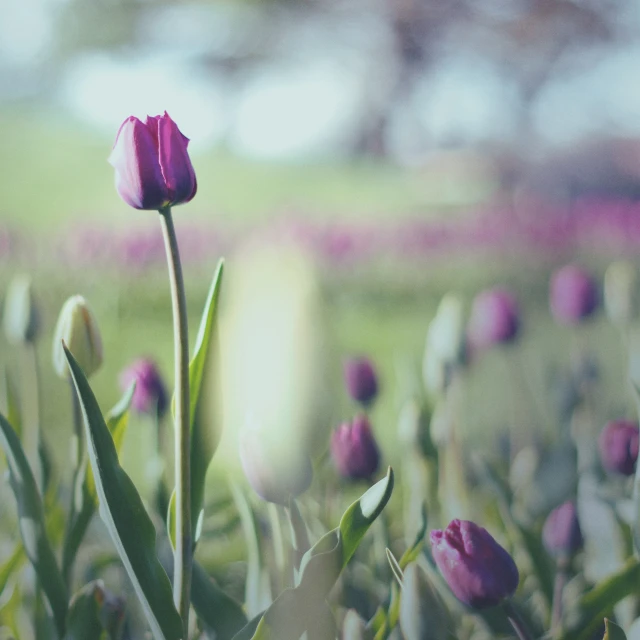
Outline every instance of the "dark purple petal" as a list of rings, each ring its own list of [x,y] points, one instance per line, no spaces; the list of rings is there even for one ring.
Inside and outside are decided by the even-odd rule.
[[[490,347],[498,344],[511,342],[517,337],[520,326],[520,315],[517,302],[513,295],[505,289],[495,288],[479,293],[473,302],[467,333],[469,344],[472,349],[481,349]]]
[[[332,435],[331,442],[331,453],[335,466],[342,477],[354,480],[369,479],[378,471],[380,460],[380,453],[369,423],[365,416],[357,416],[351,424],[345,423],[339,426]]]
[[[347,391],[352,398],[365,406],[371,404],[378,394],[378,379],[373,365],[371,361],[364,357],[355,357],[347,360],[344,365],[344,373],[345,383]]]
[[[197,184],[194,170],[187,151],[188,139],[179,130],[176,125],[166,112],[163,116],[157,117],[158,127],[159,158],[163,176],[167,187],[170,203],[174,205],[187,202],[194,197],[197,189]]]
[[[157,366],[153,361],[147,358],[143,358],[136,361],[123,371],[120,377],[120,385],[123,390],[129,387],[132,382],[136,381],[136,386],[132,401],[132,407],[139,413],[162,416],[168,408],[167,391]]]
[[[115,169],[116,189],[123,200],[135,209],[155,210],[167,205],[168,193],[159,163],[158,152],[154,137],[147,126],[131,115],[120,127],[113,150],[109,158],[109,162]]]
[[[599,306],[600,296],[595,282],[589,273],[575,265],[568,265],[558,270],[552,277],[550,284],[550,308],[555,319],[562,324],[571,325],[579,323],[593,314]]]
[[[607,470],[619,474],[629,476],[634,474],[639,451],[639,428],[637,423],[629,420],[617,420],[607,423],[600,434],[598,441],[599,452],[603,467]]]
[[[583,547],[584,542],[578,518],[576,506],[572,501],[568,501],[553,510],[547,518],[543,527],[542,537],[545,547],[550,554],[556,556],[570,556]]]

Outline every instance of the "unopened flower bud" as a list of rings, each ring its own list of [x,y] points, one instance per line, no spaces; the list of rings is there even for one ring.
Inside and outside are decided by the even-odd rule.
[[[433,530],[430,535],[433,557],[441,573],[454,594],[461,602],[478,609],[495,606],[514,594],[519,582],[519,572],[513,559],[505,549],[483,528],[470,521],[456,520],[452,521],[445,530]]]
[[[241,431],[239,451],[243,470],[250,484],[259,496],[266,501],[284,505],[288,505],[291,497],[296,497],[306,491],[311,484],[313,471],[310,458],[303,450],[293,449],[256,429],[249,428]]]
[[[497,345],[512,342],[517,337],[520,327],[520,314],[516,300],[512,294],[503,288],[495,288],[481,292],[476,297],[473,302],[467,331],[467,335],[470,347],[476,349],[482,349]]]
[[[636,422],[622,419],[607,423],[600,434],[598,444],[602,465],[607,470],[622,475],[629,476],[634,474],[639,448],[639,428]]]
[[[604,302],[605,310],[611,322],[619,327],[625,327],[632,323],[640,314],[640,281],[637,270],[634,264],[628,261],[615,261],[606,269],[604,280]]]
[[[132,401],[132,408],[139,413],[162,417],[168,408],[167,391],[159,371],[155,362],[147,358],[141,358],[134,362],[121,373],[120,380],[121,389],[125,390],[135,381],[136,385]]]
[[[378,379],[373,365],[371,361],[365,357],[349,358],[344,365],[344,373],[345,383],[347,391],[352,398],[364,406],[370,405],[375,399],[378,393]]]
[[[96,372],[103,362],[103,353],[101,335],[94,314],[85,299],[78,294],[68,299],[64,304],[61,310],[54,333],[53,350],[53,360],[54,370],[60,378],[69,379],[69,369],[62,345],[63,341],[80,366],[87,377]]]
[[[569,557],[581,549],[584,543],[575,503],[571,501],[567,501],[553,510],[548,516],[544,524],[542,533],[543,543],[549,554],[556,557]]]
[[[411,563],[406,568],[404,572],[402,596],[400,606],[399,622],[405,640],[443,640],[449,637],[454,629],[453,622],[444,602],[431,583],[423,570],[415,563]]]
[[[117,191],[125,202],[136,209],[157,210],[170,206],[188,202],[194,197],[197,189],[196,178],[187,150],[188,140],[179,130],[176,124],[166,112],[161,116],[148,116],[144,122],[133,116],[126,119],[119,129],[113,150],[108,161],[115,169]]]
[[[33,343],[37,338],[40,327],[40,315],[34,297],[30,278],[25,275],[17,275],[10,283],[4,303],[4,329],[8,341],[13,344]]]
[[[340,637],[346,640],[366,640],[369,636],[366,629],[366,623],[360,616],[357,611],[353,609],[349,609],[345,614],[342,625],[342,633]]]
[[[344,423],[335,430],[331,438],[331,454],[337,470],[342,477],[354,480],[363,479],[370,479],[378,470],[380,459],[380,454],[368,420],[363,414],[355,418],[352,423]]]
[[[575,325],[589,317],[597,310],[600,301],[597,287],[595,282],[589,273],[576,265],[568,265],[553,273],[550,284],[550,306],[552,314],[559,323],[567,325]]]

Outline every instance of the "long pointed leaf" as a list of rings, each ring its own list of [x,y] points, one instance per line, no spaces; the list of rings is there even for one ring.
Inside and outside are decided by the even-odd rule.
[[[7,420],[0,413],[0,445],[5,452],[10,475],[10,482],[17,502],[19,521],[19,528],[25,551],[36,572],[37,576],[50,604],[58,631],[61,636],[64,630],[68,601],[67,588],[56,561],[46,530],[43,505],[35,480],[17,435]]]
[[[173,603],[171,584],[156,554],[156,539],[155,530],[132,481],[120,465],[113,439],[105,422],[96,399],[84,374],[72,355],[65,346],[65,352],[69,365],[73,382],[79,397],[86,433],[90,461],[100,505],[100,513],[108,528],[118,552],[142,604],[154,636],[158,640],[180,640],[182,636],[182,625],[180,617]]]
[[[608,619],[605,619],[605,634],[602,640],[626,640],[626,636],[622,628],[617,625]]]

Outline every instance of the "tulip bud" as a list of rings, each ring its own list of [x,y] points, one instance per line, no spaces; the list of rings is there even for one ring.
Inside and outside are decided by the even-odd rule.
[[[622,475],[629,476],[634,474],[639,448],[639,428],[637,423],[629,420],[616,420],[606,424],[599,436],[598,444],[602,465],[607,470]]]
[[[430,535],[433,556],[437,566],[454,594],[461,602],[478,609],[497,605],[505,599],[513,595],[519,583],[519,574],[514,560],[504,548],[483,528],[470,521],[456,520],[451,522],[445,530],[433,530]]]
[[[544,545],[550,555],[561,557],[569,557],[582,548],[584,542],[579,522],[575,503],[571,501],[567,501],[553,510],[549,515],[546,520],[543,527],[542,536]]]
[[[286,447],[287,443],[279,442],[263,433],[259,429],[245,428],[240,434],[239,453],[244,472],[250,484],[259,496],[266,501],[288,506],[290,498],[296,497],[306,491],[311,484],[313,471],[309,456],[303,451]]]
[[[335,430],[331,438],[331,453],[335,466],[342,477],[354,480],[363,479],[370,479],[378,470],[380,459],[379,451],[366,416],[360,415],[355,418],[351,424],[345,422]]]
[[[343,620],[341,637],[345,640],[366,640],[369,636],[367,631],[365,622],[354,609],[349,609],[346,613]]]
[[[78,294],[68,299],[64,304],[61,310],[54,333],[53,350],[53,361],[54,369],[59,377],[67,380],[69,376],[68,365],[61,342],[64,342],[88,378],[99,369],[103,361],[103,352],[101,336],[94,314],[85,299]]]
[[[375,370],[371,361],[365,357],[349,358],[344,365],[344,373],[345,383],[347,391],[352,398],[364,406],[370,405],[375,399],[378,393],[378,380]]]
[[[637,318],[640,313],[640,283],[637,270],[633,263],[626,261],[615,261],[607,268],[604,279],[604,302],[605,310],[611,322],[619,327],[626,327]]]
[[[599,296],[596,283],[588,272],[575,265],[568,265],[553,273],[550,284],[550,306],[552,314],[559,323],[567,325],[577,324],[592,315],[599,306]]]
[[[35,342],[40,328],[40,315],[33,294],[30,277],[24,275],[18,275],[11,281],[6,297],[4,307],[4,329],[8,341],[16,345]]]
[[[162,417],[166,411],[168,406],[166,389],[158,368],[152,360],[144,358],[136,361],[123,371],[120,377],[121,388],[125,390],[135,381],[136,385],[132,401],[132,408],[139,413]]]
[[[421,568],[415,562],[408,565],[404,571],[403,586],[400,608],[399,621],[404,640],[442,640],[452,636],[454,625],[449,612],[445,604]]]
[[[500,287],[484,291],[477,295],[473,302],[467,333],[469,344],[472,348],[481,349],[490,347],[494,345],[512,342],[517,337],[520,326],[520,315],[516,300],[510,292]]]
[[[195,174],[187,151],[188,139],[179,130],[176,124],[166,112],[161,116],[147,116],[145,123],[133,116],[126,119],[119,129],[113,150],[108,160],[115,170],[116,188],[121,198],[133,208],[147,210],[158,210],[190,201],[195,195],[197,187]]]

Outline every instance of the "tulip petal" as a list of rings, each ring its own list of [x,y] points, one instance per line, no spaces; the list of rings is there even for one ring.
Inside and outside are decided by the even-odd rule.
[[[155,137],[147,126],[137,118],[130,116],[122,125],[118,133],[114,147],[108,161],[116,169],[116,188],[119,194],[126,203],[137,209],[155,210],[167,205],[169,198],[167,189],[158,158],[158,152]]]
[[[167,188],[171,204],[178,204],[187,202],[193,198],[197,190],[196,176],[187,151],[188,139],[181,133],[173,120],[166,113],[158,119],[158,137],[160,166]]]

